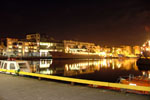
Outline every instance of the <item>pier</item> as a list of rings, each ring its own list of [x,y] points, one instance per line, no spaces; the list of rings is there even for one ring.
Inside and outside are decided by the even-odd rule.
[[[76,85],[73,86],[69,84],[56,82],[52,81],[43,80],[39,80],[31,78],[25,77],[8,75],[4,74],[0,74],[1,79],[0,84],[0,100],[149,100],[150,96],[145,95],[141,95],[126,93],[124,93],[113,91],[101,89],[92,88],[84,86],[80,86]]]

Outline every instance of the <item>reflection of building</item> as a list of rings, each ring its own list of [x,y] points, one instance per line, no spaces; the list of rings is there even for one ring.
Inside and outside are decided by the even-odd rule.
[[[42,59],[40,60],[39,69],[35,70],[38,72],[42,74],[53,74],[53,70],[50,69],[50,65],[52,64],[52,59]]]
[[[65,64],[64,75],[65,76],[72,76],[76,75],[85,74],[93,73],[97,70],[98,71],[99,70],[99,66],[97,65],[99,65],[99,61],[88,61],[86,62],[75,63],[69,64]]]
[[[146,77],[150,79],[150,71],[142,71],[142,76]]]
[[[40,63],[40,73],[43,74],[49,74],[65,76],[75,76],[80,75],[78,76],[85,74],[85,75],[99,72],[103,72],[102,73],[106,71],[114,73],[117,71],[118,72],[120,70],[122,72],[130,72],[130,70],[138,71],[138,69],[135,62],[136,62],[136,59],[119,60],[117,59],[102,59],[97,61],[89,60],[84,61],[82,60],[51,60],[41,60]],[[125,73],[127,74],[129,73]]]
[[[42,59],[41,58],[39,67],[42,68],[49,68],[52,63],[52,59]]]

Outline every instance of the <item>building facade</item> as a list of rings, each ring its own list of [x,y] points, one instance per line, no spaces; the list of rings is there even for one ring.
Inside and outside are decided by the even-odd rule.
[[[50,53],[51,52],[56,52],[75,53],[79,53],[83,54],[88,53],[95,54],[99,54],[99,56],[108,57],[119,57],[123,56],[128,57],[136,57],[136,56],[141,54],[141,50],[140,46],[125,46],[127,45],[122,46],[112,47],[108,47],[106,46],[102,47],[93,43],[76,41],[68,40],[58,41],[53,38],[46,35],[42,35],[38,33],[33,33],[35,34],[28,34],[26,35],[26,39],[8,38],[5,38],[1,39],[0,44],[0,55],[13,56],[51,56]],[[150,43],[149,41],[148,43]]]

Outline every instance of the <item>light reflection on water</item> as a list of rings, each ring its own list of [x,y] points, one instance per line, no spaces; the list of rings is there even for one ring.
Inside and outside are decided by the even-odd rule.
[[[116,82],[119,77],[122,76],[127,76],[130,74],[132,74],[136,76],[138,75],[142,75],[142,72],[138,70],[138,68],[136,65],[136,59],[109,59],[91,60],[60,60],[45,59],[38,61],[30,61],[30,63],[34,69],[37,73],[45,74],[62,76],[78,78],[85,79],[101,81],[114,82]]]

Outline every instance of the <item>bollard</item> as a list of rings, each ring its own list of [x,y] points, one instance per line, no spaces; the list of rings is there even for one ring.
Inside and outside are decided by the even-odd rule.
[[[71,85],[74,86],[76,84],[73,82],[71,82]]]
[[[41,77],[38,77],[38,80],[41,80]]]

